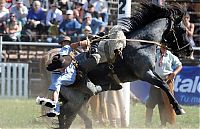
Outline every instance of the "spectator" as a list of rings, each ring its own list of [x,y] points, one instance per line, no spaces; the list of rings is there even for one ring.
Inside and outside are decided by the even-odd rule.
[[[5,32],[5,28],[6,22],[9,18],[9,10],[6,8],[5,8],[4,4],[5,6],[5,0],[1,0],[0,3],[0,35],[3,35]]]
[[[60,0],[59,3],[59,7],[61,8],[59,8],[62,12],[66,12],[66,10],[72,10],[73,8],[73,2],[72,2],[69,0]]]
[[[94,5],[90,4],[89,3],[87,12],[90,13],[91,13],[92,17],[94,17],[98,19],[101,18],[98,12],[94,10],[96,9],[95,8]]]
[[[193,37],[195,25],[192,23],[190,23],[190,16],[188,13],[184,15],[183,20],[182,22],[185,27],[187,36],[189,38],[190,42],[190,43],[194,48],[195,44],[195,41],[194,43]],[[194,59],[193,53],[195,52],[192,52],[190,56],[190,59]]]
[[[59,8],[58,10],[58,4],[57,3],[53,3],[52,5],[51,3],[51,9],[47,12],[46,25],[48,26],[52,26],[58,23],[59,26],[61,24],[63,20],[62,12]]]
[[[42,10],[41,5],[39,1],[34,1],[33,3],[33,7],[29,10],[27,18],[28,22],[27,20],[27,24],[25,28],[28,29],[29,29],[34,32],[38,32],[36,34],[38,35],[38,39],[42,38],[40,36],[45,33],[47,33],[47,31],[45,27],[46,15],[44,11]]]
[[[107,25],[108,23],[108,5],[107,1],[103,0],[91,0],[90,3],[91,4],[94,6],[95,11],[99,13],[100,17],[101,17],[103,22]]]
[[[82,24],[82,30],[84,30],[86,26],[90,26],[92,30],[92,34],[95,35],[100,32],[104,32],[105,28],[105,23],[103,21],[96,18],[92,18],[92,15],[90,13],[86,13],[84,19],[83,23]]]
[[[90,26],[86,26],[83,32],[83,33],[86,37],[92,34],[92,31]]]
[[[74,16],[79,23],[82,23],[83,18],[84,14],[84,11],[82,7],[83,5],[83,3],[78,0],[77,1],[76,3],[75,1],[75,7],[73,11],[74,11]]]
[[[29,9],[30,8],[32,3],[33,3],[34,0],[22,0],[23,2],[24,7],[25,6]],[[15,3],[19,0],[12,0],[12,4],[17,4]]]
[[[27,21],[28,10],[26,6],[23,5],[23,0],[16,0],[16,1],[15,5],[11,7],[10,12],[16,15],[17,20],[21,21],[22,25],[25,25]]]
[[[66,14],[64,15],[64,19],[59,28],[59,32],[64,35],[69,36],[72,38],[72,41],[76,41],[78,39],[76,39],[78,34],[80,33],[81,25],[76,19],[74,19],[73,11],[71,10],[67,10]]]
[[[22,25],[20,21],[18,21],[15,14],[11,13],[10,16],[10,18],[6,25],[6,35],[7,33],[6,38],[6,40],[9,41],[20,41],[20,38],[22,29]]]
[[[38,0],[40,1],[42,10],[46,12],[49,10],[49,2],[48,1],[50,0]]]
[[[85,0],[82,7],[84,11],[88,11],[89,0]]]
[[[84,39],[86,39],[86,37],[91,37],[92,35],[92,31],[90,26],[86,26],[83,30],[81,34],[79,36],[81,40]]]
[[[51,37],[48,38],[51,38],[56,39],[56,37],[59,33],[58,31],[59,25],[62,23],[63,19],[62,12],[59,8],[58,10],[58,4],[55,2],[51,4],[51,9],[47,12],[46,25],[47,25],[49,34]]]
[[[171,124],[175,124],[176,119],[176,115],[165,93],[158,88],[153,86],[151,86],[149,94],[149,97],[146,102],[146,118],[145,123],[147,127],[151,126],[152,117],[153,113],[153,110],[158,103],[159,115],[160,113],[161,126],[166,126],[167,121],[168,122]],[[174,86],[173,81],[174,77],[180,72],[182,68],[182,64],[178,58],[169,51],[167,50],[165,45],[162,45],[160,49],[157,49],[156,56],[155,68],[155,72],[164,80],[166,81],[169,87],[169,90],[173,93]]]

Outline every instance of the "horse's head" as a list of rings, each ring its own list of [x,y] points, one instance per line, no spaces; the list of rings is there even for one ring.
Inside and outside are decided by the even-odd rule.
[[[165,39],[164,39],[168,47],[169,48],[170,48],[172,52],[178,56],[189,56],[193,50],[192,51],[192,46],[191,46],[189,38],[187,37],[185,28],[179,24],[178,25],[174,24],[172,28],[168,33],[164,35]]]
[[[166,9],[168,9],[170,14],[169,20],[170,26],[168,28],[167,33],[164,33],[163,38],[164,36],[164,41],[174,54],[178,55],[179,56],[189,56],[193,50],[192,51],[192,46],[190,45],[190,41],[187,36],[186,33],[185,27],[181,26],[181,22],[183,17],[185,13],[185,11],[181,5],[177,4],[178,5],[171,5]]]

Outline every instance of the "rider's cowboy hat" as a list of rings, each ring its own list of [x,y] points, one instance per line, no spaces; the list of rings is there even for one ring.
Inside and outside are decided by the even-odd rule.
[[[59,44],[64,41],[69,41],[67,42],[71,43],[71,38],[69,36],[65,36],[61,35],[60,37],[59,35],[58,42]]]
[[[68,67],[71,63],[72,61],[72,57],[69,55],[61,56],[63,55],[58,54],[56,55],[54,55],[51,63],[49,65],[48,63],[47,69],[48,71],[52,71],[57,70]]]

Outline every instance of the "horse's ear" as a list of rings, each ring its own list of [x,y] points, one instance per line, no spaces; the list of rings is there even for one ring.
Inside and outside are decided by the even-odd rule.
[[[170,10],[171,13],[170,16],[174,21],[174,24],[177,25],[181,22],[183,17],[185,13],[185,10],[182,5],[181,5],[177,3],[172,5],[167,5],[167,6]]]

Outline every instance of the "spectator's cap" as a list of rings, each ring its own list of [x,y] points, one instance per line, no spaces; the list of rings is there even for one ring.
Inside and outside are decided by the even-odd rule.
[[[71,43],[71,38],[69,36],[65,36],[61,35],[60,37],[59,35],[58,42],[59,44],[64,41],[69,41],[67,42]]]
[[[66,13],[68,15],[72,15],[73,14],[73,10],[67,10]]]
[[[23,3],[23,0],[16,0],[16,3]]]
[[[84,18],[91,17],[92,17],[91,13],[86,13],[84,17]]]
[[[90,26],[85,26],[84,32],[85,31],[90,31],[91,32],[92,31]]]

